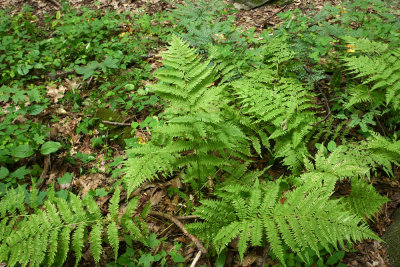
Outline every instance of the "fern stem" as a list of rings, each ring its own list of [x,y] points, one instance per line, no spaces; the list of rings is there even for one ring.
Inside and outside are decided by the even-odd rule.
[[[371,105],[372,110],[374,114],[374,116],[384,136],[386,136],[386,134],[384,129],[378,118],[374,105],[370,92],[369,88],[367,88],[367,91]]]

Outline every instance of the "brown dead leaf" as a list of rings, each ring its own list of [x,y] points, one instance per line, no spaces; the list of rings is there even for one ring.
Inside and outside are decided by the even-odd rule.
[[[249,255],[245,256],[242,262],[242,266],[245,267],[252,265],[259,257],[255,252],[254,252]]]
[[[65,92],[67,88],[65,86],[61,85],[58,86],[53,84],[50,84],[46,86],[47,92],[47,94],[54,103],[57,103],[59,99],[63,97]]]
[[[106,179],[105,175],[100,173],[96,173],[94,174],[85,174],[79,177],[76,181],[76,185],[80,187],[82,190],[82,194],[83,196],[87,194],[90,190],[91,189],[96,190]]]
[[[161,190],[157,192],[151,196],[150,201],[152,206],[156,206],[162,199],[165,195],[165,192],[162,190]]]

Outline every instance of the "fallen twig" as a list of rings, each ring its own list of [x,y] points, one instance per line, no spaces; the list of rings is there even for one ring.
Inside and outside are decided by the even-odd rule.
[[[277,14],[283,11],[288,7],[288,3],[287,2],[284,6],[277,11],[275,12],[265,19],[261,25],[257,25],[260,26],[262,26],[262,28],[266,28],[267,26],[267,22],[268,24],[269,20],[276,16]]]
[[[261,266],[266,266],[268,256],[270,249],[270,244],[268,244],[265,248],[263,252],[263,260]]]
[[[187,220],[198,219],[198,216],[194,215],[190,215],[186,216],[177,216],[176,219],[181,220]]]
[[[207,250],[197,238],[188,232],[187,231],[184,226],[178,219],[173,216],[169,214],[156,211],[151,211],[150,210],[149,215],[153,216],[162,217],[172,221],[173,222],[177,225],[184,234],[185,235],[192,240],[192,241],[200,251],[201,252],[205,254],[209,253],[208,252]]]
[[[190,266],[191,267],[195,267],[202,254],[202,253],[200,250],[196,255],[196,256]]]
[[[39,178],[40,183],[36,186],[39,188],[41,188],[44,183],[45,183],[45,179],[44,179],[47,174],[48,170],[49,172],[50,166],[50,154],[46,156],[44,162],[43,170]]]
[[[325,121],[329,118],[332,113],[329,105],[329,101],[326,96],[323,92],[321,88],[319,88],[320,92],[324,99],[324,101],[326,105],[328,112],[326,116],[321,120],[313,124],[312,126],[316,126],[321,123]]]
[[[86,86],[86,90],[89,90],[90,88],[90,86],[93,80],[94,76],[92,75],[89,79],[89,80]]]
[[[131,126],[131,123],[115,122],[110,121],[102,120],[102,123],[110,125],[119,126]]]
[[[54,0],[46,0],[49,2],[61,9],[62,7],[62,5],[58,2]]]

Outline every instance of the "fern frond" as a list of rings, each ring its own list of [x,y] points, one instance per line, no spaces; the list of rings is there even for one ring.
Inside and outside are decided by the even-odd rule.
[[[97,222],[92,228],[89,239],[91,244],[90,248],[94,259],[95,260],[95,264],[99,262],[102,251],[102,238],[103,226],[101,222]]]
[[[203,62],[189,46],[178,37],[173,37],[170,46],[167,51],[162,54],[164,67],[154,74],[158,79],[158,83],[152,87],[153,92],[164,98],[168,103],[165,116],[166,122],[163,126],[155,127],[152,132],[152,140],[139,148],[132,148],[127,151],[128,160],[126,160],[124,181],[128,188],[128,195],[144,182],[154,179],[158,174],[166,174],[179,169],[185,169],[187,174],[194,174],[197,170],[197,175],[186,175],[187,181],[202,183],[202,179],[213,175],[217,167],[228,164],[233,164],[230,158],[248,154],[247,139],[239,127],[232,121],[225,117],[222,108],[226,101],[221,100],[222,87],[213,86],[216,76],[216,72],[208,60]]]
[[[370,184],[361,179],[351,179],[351,191],[350,195],[346,197],[341,199],[342,203],[347,206],[349,210],[353,211],[353,213],[363,218],[365,217],[370,219],[375,216],[375,214],[389,199],[383,197],[377,193],[374,187]]]
[[[232,83],[235,93],[240,100],[240,108],[243,114],[248,116],[263,128],[264,131],[269,135],[268,139],[276,142],[273,152],[277,158],[284,158],[284,164],[293,169],[299,169],[301,166],[301,160],[308,152],[304,144],[308,141],[313,131],[312,123],[316,121],[316,116],[312,110],[314,107],[312,100],[313,95],[310,90],[297,80],[290,78],[277,78],[275,72],[270,68],[264,68],[246,74],[245,78],[239,80]]]
[[[391,105],[395,111],[400,108],[400,99],[399,95],[400,91],[400,68],[398,63],[400,59],[400,49],[389,49],[389,45],[377,42],[370,42],[369,40],[363,39],[345,38],[346,41],[361,53],[355,56],[343,58],[344,64],[351,73],[357,74],[356,78],[364,78],[363,84],[371,86],[371,92],[378,91],[376,94],[380,96],[385,96],[385,101],[386,105]],[[377,99],[373,98],[372,100],[379,103],[379,97]],[[368,95],[368,91],[364,91],[364,95]]]
[[[280,180],[268,184],[267,188],[262,184],[257,183],[252,187],[236,187],[236,192],[233,192],[232,187],[224,192],[217,194],[223,198],[216,202],[204,201],[201,206],[196,209],[195,214],[204,220],[203,224],[196,223],[190,228],[195,234],[199,230],[208,232],[215,231],[215,235],[207,235],[209,239],[220,251],[231,241],[235,238],[239,238],[239,253],[242,260],[248,244],[259,245],[262,239],[270,243],[271,249],[281,262],[285,264],[284,259],[285,245],[307,260],[311,260],[305,249],[309,248],[319,256],[318,243],[329,250],[329,246],[344,247],[344,240],[354,242],[370,238],[378,238],[359,217],[354,215],[338,200],[331,199],[334,187],[327,187],[320,183],[304,185],[293,190],[284,195],[280,192]],[[221,210],[228,211],[231,217],[235,216],[235,220],[224,220],[222,215],[219,221],[209,215]],[[286,198],[283,202],[278,200],[282,197]],[[250,237],[251,232],[256,237]]]
[[[114,257],[115,261],[116,261],[118,257],[119,242],[118,229],[115,220],[108,225],[107,232],[107,236],[110,246],[113,248],[114,252]]]
[[[111,209],[113,214],[117,216],[115,220],[109,216],[105,219],[93,198],[88,195],[82,199],[72,194],[69,195],[69,202],[63,199],[55,198],[46,201],[42,207],[35,210],[33,214],[28,214],[23,207],[25,200],[24,192],[20,189],[15,190],[11,189],[1,200],[0,203],[7,203],[4,213],[0,214],[0,262],[6,262],[8,266],[22,265],[37,266],[63,266],[71,249],[76,257],[77,266],[82,256],[82,252],[88,238],[95,263],[99,262],[102,251],[102,236],[107,224],[107,236],[117,258],[119,243],[118,217],[119,211],[119,190],[116,190],[117,196],[112,197]],[[122,216],[121,223],[128,221],[133,225],[137,222],[132,222],[132,214],[137,205],[137,199],[129,202],[125,212]],[[22,201],[16,202],[16,197],[21,197]],[[18,209],[24,214],[17,214]],[[144,234],[141,232],[143,241]]]

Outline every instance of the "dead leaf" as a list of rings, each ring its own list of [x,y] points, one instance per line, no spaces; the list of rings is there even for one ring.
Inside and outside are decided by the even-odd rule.
[[[57,103],[59,99],[63,97],[65,92],[67,88],[65,86],[61,85],[58,86],[53,84],[51,84],[46,86],[47,92],[47,94],[51,99],[54,103]]]
[[[165,192],[162,190],[161,190],[157,192],[151,196],[150,201],[152,206],[156,206],[162,199],[165,195]]]

